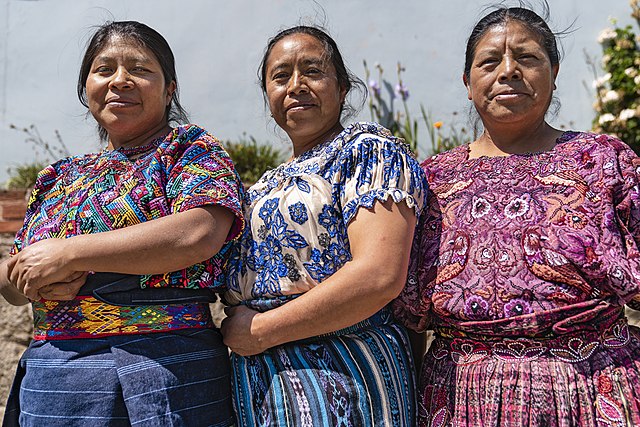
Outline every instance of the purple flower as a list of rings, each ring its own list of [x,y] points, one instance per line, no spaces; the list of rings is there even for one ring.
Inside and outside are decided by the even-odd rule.
[[[521,299],[514,299],[506,303],[504,307],[504,311],[505,317],[512,317],[531,313],[532,311],[531,307],[528,301]]]
[[[409,97],[409,92],[408,87],[403,84],[399,83],[400,84],[397,84],[395,88],[395,92],[401,97],[403,101],[406,101]]]
[[[473,319],[481,319],[485,318],[488,312],[489,305],[487,301],[481,297],[476,295],[472,295],[467,299],[465,303],[464,312],[468,318]]]
[[[368,83],[369,85],[369,87],[375,96],[380,96],[380,93],[381,89],[379,83],[374,79],[370,79]]]

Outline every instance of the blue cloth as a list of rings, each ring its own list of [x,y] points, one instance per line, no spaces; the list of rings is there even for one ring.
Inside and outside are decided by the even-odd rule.
[[[372,318],[346,329],[319,337],[290,343],[270,349],[257,356],[242,357],[232,353],[232,361],[234,380],[234,403],[238,417],[239,425],[262,427],[310,427],[314,426],[375,427],[379,426],[412,427],[415,421],[415,387],[414,368],[410,357],[406,350],[409,346],[406,330],[393,322],[389,313],[385,309]]]
[[[235,423],[230,396],[230,372],[228,351],[218,331],[211,329],[201,329],[130,336],[115,336],[92,339],[49,341],[33,341],[20,361],[7,406],[3,426],[28,426],[67,427],[74,426],[189,426],[229,426]]]

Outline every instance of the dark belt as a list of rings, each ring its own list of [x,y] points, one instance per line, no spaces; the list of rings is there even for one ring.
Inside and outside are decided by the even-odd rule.
[[[194,289],[165,287],[149,288],[140,288],[140,276],[120,273],[95,273],[89,274],[85,283],[80,290],[77,296],[92,296],[99,301],[116,306],[133,306],[179,304],[210,303],[217,301],[217,296],[211,289]]]

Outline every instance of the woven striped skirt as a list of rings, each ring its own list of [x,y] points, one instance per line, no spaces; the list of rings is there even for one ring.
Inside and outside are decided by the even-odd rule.
[[[234,424],[230,387],[228,350],[223,344],[219,332],[212,329],[186,329],[173,332],[115,336],[87,339],[61,340],[34,340],[28,348],[20,361],[5,413],[4,426],[114,426],[228,426]]]
[[[234,403],[240,426],[289,426],[304,427],[319,426],[323,427],[336,426],[354,427],[381,426],[413,426],[415,417],[414,372],[406,330],[394,323],[386,312],[383,312],[350,328],[312,339],[290,343],[276,347],[256,356],[244,357],[232,354]]]

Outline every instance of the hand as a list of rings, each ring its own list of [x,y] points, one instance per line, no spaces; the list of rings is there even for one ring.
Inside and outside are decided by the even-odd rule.
[[[263,314],[241,305],[240,306],[228,307],[224,310],[227,317],[222,321],[221,330],[224,343],[234,352],[242,356],[249,356],[258,354],[263,352],[269,348],[257,334],[255,325],[256,321]]]
[[[71,276],[65,281],[47,285],[39,289],[39,296],[44,299],[51,300],[67,301],[75,298],[86,281],[89,272],[77,272]]]
[[[39,289],[51,284],[64,282],[68,283],[72,277],[77,278],[78,272],[71,269],[67,258],[69,251],[67,239],[46,239],[27,246],[8,261],[9,280],[21,292],[33,301],[39,298]]]

